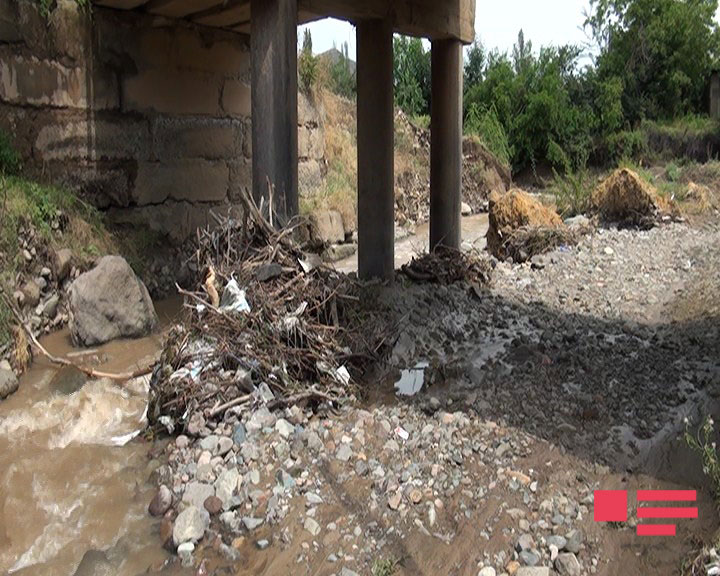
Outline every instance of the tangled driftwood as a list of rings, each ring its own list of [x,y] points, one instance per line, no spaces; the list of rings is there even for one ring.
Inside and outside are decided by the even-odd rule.
[[[218,418],[231,408],[240,409],[256,401],[258,387],[265,384],[275,398],[270,404],[281,405],[301,400],[333,401],[346,398],[357,392],[355,384],[370,360],[377,359],[389,335],[389,329],[374,301],[364,298],[362,289],[356,281],[323,266],[313,267],[293,240],[293,225],[277,230],[271,226],[249,195],[242,194],[244,217],[237,219],[214,216],[214,227],[198,231],[195,257],[201,274],[195,291],[179,289],[186,299],[184,323],[171,331],[151,387],[150,419],[158,419],[163,416],[183,421],[199,410],[205,418]],[[222,294],[219,305],[212,289],[216,284]]]

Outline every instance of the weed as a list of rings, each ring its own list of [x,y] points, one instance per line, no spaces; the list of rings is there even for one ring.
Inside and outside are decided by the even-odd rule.
[[[0,129],[0,174],[13,175],[17,174],[20,170],[21,166],[20,157],[13,147],[9,136]]]
[[[487,110],[482,110],[478,105],[472,104],[469,109],[465,121],[464,130],[466,134],[478,136],[486,145],[491,152],[506,165],[510,165],[510,161],[513,155],[513,151],[506,132],[494,108]]]
[[[372,576],[391,576],[395,573],[396,569],[400,562],[394,558],[390,558],[386,559],[377,559],[374,563],[372,569]]]
[[[714,421],[710,416],[706,416],[701,426],[695,434],[691,433],[689,420],[685,418],[685,427],[684,438],[687,445],[701,457],[704,474],[711,480],[714,497],[717,505],[720,506],[720,457],[718,456],[717,447],[715,440],[716,435]]]
[[[558,211],[564,218],[586,213],[590,207],[590,202],[594,181],[587,169],[569,171],[565,175],[561,175],[556,171],[554,171],[555,179],[552,189],[556,198],[556,202]]]

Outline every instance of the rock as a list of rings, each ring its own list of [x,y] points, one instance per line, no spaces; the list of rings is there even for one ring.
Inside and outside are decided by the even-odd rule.
[[[12,370],[8,370],[4,368],[0,368],[0,399],[3,399],[17,391],[19,384],[17,377]]]
[[[242,521],[244,525],[248,531],[253,531],[264,523],[264,519],[260,518],[250,517],[242,517]]]
[[[229,452],[232,448],[234,444],[233,439],[226,436],[221,436],[218,441],[217,452],[218,455],[223,456]]]
[[[282,418],[275,423],[275,428],[282,438],[288,439],[294,433],[295,427],[286,420]]]
[[[388,505],[390,509],[394,510],[398,510],[402,501],[402,495],[399,490],[388,497]]]
[[[160,517],[164,515],[171,506],[173,501],[173,497],[172,493],[168,487],[164,485],[161,485],[149,505],[148,510],[151,515],[155,517]]]
[[[59,294],[53,294],[45,303],[43,306],[42,315],[50,319],[54,318],[57,312],[58,307],[60,299]]]
[[[192,566],[192,555],[195,549],[195,545],[191,542],[186,542],[178,546],[177,552],[178,556],[181,560],[181,564],[186,567]]]
[[[36,307],[40,300],[41,291],[39,285],[34,281],[29,281],[22,285],[21,292],[23,293],[25,305],[31,308]]]
[[[204,502],[203,506],[206,511],[212,516],[219,514],[223,508],[223,501],[216,496],[209,496]]]
[[[219,437],[213,434],[208,436],[201,439],[199,443],[199,447],[204,451],[206,451],[212,454],[217,450]]]
[[[61,249],[54,252],[52,259],[53,268],[56,280],[60,283],[67,279],[70,274],[72,267],[73,252],[69,249]]]
[[[353,256],[357,251],[357,245],[352,243],[345,244],[332,244],[326,248],[326,249],[323,253],[324,260],[328,262],[337,262]]]
[[[309,219],[310,225],[311,240],[314,245],[323,246],[342,243],[345,238],[345,231],[342,216],[339,212],[331,210],[317,210],[311,214]]]
[[[233,432],[233,436],[232,438],[234,443],[239,446],[243,444],[246,438],[247,433],[245,427],[241,422],[235,428]]]
[[[567,542],[564,548],[567,551],[575,554],[579,553],[583,543],[583,536],[582,532],[576,529],[573,529],[566,534],[566,538]]]
[[[521,228],[551,228],[556,229],[565,227],[562,220],[558,214],[538,201],[526,192],[519,189],[513,189],[505,194],[494,193],[490,195],[489,224],[487,235],[488,251],[497,258],[502,260],[506,258],[505,243],[514,232]]]
[[[351,458],[353,454],[351,447],[347,444],[342,444],[338,449],[336,453],[336,458],[343,462],[348,462]]]
[[[157,316],[147,290],[124,259],[118,256],[105,256],[94,269],[78,277],[72,284],[69,291],[70,327],[71,335],[75,345],[90,346],[104,343],[120,337],[140,337],[149,334],[157,325]]]
[[[478,576],[496,576],[496,572],[494,568],[490,567],[485,567],[479,571]]]
[[[523,550],[519,555],[520,561],[526,566],[536,566],[540,562],[541,558],[540,554],[534,550]]]
[[[270,544],[268,540],[264,539],[260,540],[259,539],[256,543],[257,548],[260,550],[264,550],[268,548]]]
[[[571,218],[567,218],[564,222],[567,227],[573,229],[577,229],[588,228],[591,224],[590,219],[584,215],[577,215]]]
[[[597,213],[606,221],[637,224],[655,218],[659,212],[669,211],[669,207],[659,195],[656,189],[634,172],[628,169],[618,169],[600,184],[593,192],[591,196],[591,202],[592,210]]]
[[[312,536],[316,536],[321,532],[321,528],[317,521],[312,518],[306,517],[304,524],[304,529],[309,532]]]
[[[516,571],[516,576],[550,576],[550,568],[546,567],[521,567]]]
[[[564,550],[567,544],[567,540],[563,537],[558,535],[552,535],[547,537],[546,541],[547,541],[548,546],[552,546],[552,545],[556,546],[559,551]]]
[[[224,508],[228,509],[230,505],[235,492],[238,488],[241,476],[237,469],[233,467],[223,471],[220,474],[214,485],[215,487],[215,495],[219,498],[222,503]]]
[[[176,547],[186,542],[198,542],[203,536],[206,530],[209,526],[209,513],[194,506],[189,506],[178,515],[173,528],[173,541]]]
[[[461,215],[464,216],[469,216],[473,214],[472,207],[468,204],[462,201],[461,206]]]
[[[216,495],[214,487],[208,484],[194,481],[187,484],[182,498],[182,502],[196,507],[197,508],[202,508],[206,499],[210,496]]]
[[[535,543],[533,537],[529,534],[522,534],[518,539],[515,547],[518,553],[524,550],[530,550],[535,547]]]
[[[340,573],[340,576],[358,576],[360,575],[356,572],[346,567],[343,567]]]
[[[564,553],[559,555],[555,561],[555,568],[560,575],[561,576],[580,576],[582,573],[582,568],[574,553]]]

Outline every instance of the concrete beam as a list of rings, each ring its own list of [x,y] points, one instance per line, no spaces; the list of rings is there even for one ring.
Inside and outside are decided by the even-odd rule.
[[[358,261],[360,278],[392,280],[394,273],[394,136],[392,24],[387,20],[364,20],[357,23],[357,125],[358,159]]]
[[[459,250],[461,239],[462,136],[463,59],[461,42],[457,40],[437,40],[432,42],[431,69],[432,80],[431,127],[430,238],[430,249],[432,250],[441,245]]]
[[[273,205],[277,220],[272,220],[278,225],[285,224],[289,219],[298,214],[298,145],[297,122],[298,113],[297,54],[297,0],[251,0],[252,118],[252,147],[253,195],[258,204],[263,197],[267,206],[269,194],[268,181],[273,187]]]

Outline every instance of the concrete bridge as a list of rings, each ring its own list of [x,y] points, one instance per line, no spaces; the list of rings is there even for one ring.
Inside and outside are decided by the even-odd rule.
[[[362,278],[391,278],[394,270],[393,89],[393,57],[392,34],[396,32],[429,38],[432,42],[431,245],[460,246],[460,229],[462,137],[462,45],[474,39],[475,0],[272,0],[97,0],[97,4],[118,9],[137,10],[165,17],[187,19],[198,24],[250,34],[252,71],[252,189],[256,199],[269,196],[269,183],[273,188],[274,211],[280,221],[286,220],[298,213],[297,58],[297,25],[326,17],[348,20],[357,26],[358,213],[359,273]]]

